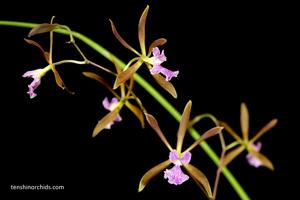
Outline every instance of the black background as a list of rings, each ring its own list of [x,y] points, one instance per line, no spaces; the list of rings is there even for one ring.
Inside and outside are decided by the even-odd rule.
[[[172,80],[178,92],[178,100],[173,99],[157,85],[143,67],[138,71],[181,111],[188,100],[193,99],[192,117],[202,113],[209,112],[232,125],[235,130],[239,131],[239,108],[241,102],[247,102],[250,114],[250,134],[256,132],[272,118],[279,118],[279,125],[260,139],[263,143],[262,153],[272,160],[276,169],[273,173],[264,168],[255,169],[247,165],[243,154],[229,166],[252,199],[294,198],[293,181],[299,175],[292,170],[296,161],[298,129],[296,127],[298,104],[297,94],[299,90],[296,69],[299,64],[294,61],[296,57],[294,5],[274,3],[201,3],[197,5],[192,1],[177,2],[169,1],[115,1],[90,3],[86,1],[79,4],[72,2],[17,3],[8,2],[3,6],[0,19],[26,21],[38,23],[49,22],[51,16],[56,15],[56,21],[84,34],[98,42],[125,61],[129,61],[134,55],[120,45],[111,32],[108,18],[112,19],[120,32],[132,46],[138,48],[137,29],[138,20],[146,5],[150,5],[146,28],[146,41],[148,45],[155,39],[161,37],[167,38],[168,42],[163,48],[169,60],[163,65],[172,70],[180,70],[179,77]],[[168,157],[168,152],[161,141],[147,125],[145,130],[140,128],[138,122],[131,113],[124,109],[121,113],[124,120],[109,131],[105,131],[95,138],[91,137],[92,130],[99,119],[106,113],[101,104],[104,97],[111,95],[103,87],[81,75],[82,70],[104,73],[89,66],[64,65],[58,68],[64,81],[77,94],[73,96],[61,90],[55,85],[53,75],[49,73],[42,80],[42,84],[37,90],[38,96],[31,101],[26,93],[30,80],[21,77],[24,72],[45,66],[45,62],[38,50],[23,42],[30,29],[0,26],[1,85],[2,89],[1,102],[1,153],[3,170],[1,191],[6,191],[9,195],[38,193],[42,195],[83,194],[102,199],[111,199],[119,197],[133,199],[171,198],[176,199],[200,199],[202,193],[191,180],[179,187],[169,185],[163,178],[162,174],[153,179],[142,193],[137,193],[139,179],[147,170]],[[150,95],[137,86],[137,92],[148,111],[157,117],[161,127],[174,146],[177,123]],[[192,163],[206,173],[212,184],[216,168],[203,151],[199,149],[194,150]],[[73,48],[64,43],[69,38],[57,35],[55,40],[54,59],[80,58]],[[60,184],[65,186],[65,191],[10,191],[10,184]],[[222,175],[217,199],[239,199]],[[90,59],[104,66],[112,67],[113,65],[78,40],[78,44]],[[46,48],[48,34],[34,37]],[[203,131],[211,125],[209,121],[204,121],[196,127]],[[215,149],[219,150],[218,140],[213,138],[210,142]],[[193,142],[188,135],[185,141],[187,145]]]

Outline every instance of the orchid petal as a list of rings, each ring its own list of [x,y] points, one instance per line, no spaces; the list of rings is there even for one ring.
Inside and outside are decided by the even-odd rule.
[[[216,134],[220,133],[220,131],[224,128],[222,127],[214,127],[207,131],[198,139],[186,150],[183,152],[188,152],[195,148],[196,146],[200,144],[205,140],[211,137],[216,135]]]
[[[141,55],[132,47],[121,37],[113,23],[112,20],[109,20],[111,24],[112,30],[112,31],[114,35],[123,46],[139,56]]]
[[[41,45],[36,42],[32,40],[26,39],[24,39],[27,43],[36,47],[40,50],[44,57],[47,62],[49,63],[49,56],[48,52],[47,52],[43,49]]]
[[[264,166],[273,171],[274,169],[274,167],[272,163],[267,157],[260,153],[256,151],[250,150],[250,154],[253,156],[254,156],[259,160],[261,161],[261,165]]]
[[[168,92],[175,98],[177,98],[177,93],[175,88],[172,83],[171,83],[167,81],[159,74],[156,74],[152,76],[154,77],[154,78],[159,85]]]
[[[44,23],[40,24],[31,29],[31,30],[28,35],[28,37],[29,37],[39,34],[48,32],[52,31],[60,25],[58,24],[51,24],[47,23]]]
[[[176,148],[177,152],[181,152],[182,148],[183,141],[186,131],[189,121],[191,109],[192,103],[191,99],[186,105],[183,112],[181,119],[179,128],[177,134],[177,144]]]
[[[241,137],[225,122],[221,121],[219,121],[219,125],[223,127],[224,127],[225,130],[234,138],[238,141],[241,142],[243,141]]]
[[[192,155],[190,152],[185,152],[187,153],[183,153],[180,159],[181,163],[184,164],[188,164],[190,162]]]
[[[145,126],[144,119],[144,115],[142,111],[137,107],[130,103],[131,102],[126,101],[125,104],[127,108],[131,110],[133,114],[137,117],[141,124],[141,127],[144,128]]]
[[[158,135],[162,141],[167,147],[170,151],[172,151],[172,147],[171,146],[165,137],[160,128],[156,119],[150,114],[145,113],[146,119],[149,124],[155,131]]]
[[[171,164],[170,160],[167,160],[159,164],[152,168],[144,174],[140,181],[139,185],[138,192],[141,192],[150,181],[153,178],[162,171],[166,168]]]
[[[110,103],[107,97],[106,96],[102,102],[103,107],[108,110],[110,109]]]
[[[89,78],[97,81],[107,88],[113,95],[119,98],[120,98],[119,96],[111,87],[106,81],[103,77],[99,76],[99,75],[92,72],[83,72],[83,75]]]
[[[145,42],[145,28],[146,20],[149,8],[148,4],[147,6],[143,12],[140,18],[138,28],[138,33],[139,41],[142,53],[142,55],[146,55]]]
[[[250,141],[252,143],[254,143],[258,139],[264,134],[268,131],[270,130],[276,125],[278,121],[277,119],[274,119],[272,120],[261,129]]]
[[[150,71],[151,74],[153,75],[161,73],[162,74],[165,76],[165,80],[168,81],[170,81],[173,77],[177,77],[179,73],[178,69],[177,71],[172,71],[164,67],[163,67],[159,64],[155,64],[151,70]]]
[[[247,107],[245,103],[242,103],[241,105],[241,109],[240,113],[241,111],[240,118],[241,128],[244,140],[247,141],[248,141],[249,135],[249,113]]]
[[[243,150],[245,150],[245,146],[244,145],[240,145],[240,146],[231,151],[227,154],[225,155],[224,160],[224,167],[226,166],[241,153],[242,153]]]
[[[204,192],[209,198],[211,198],[213,197],[210,185],[208,180],[204,173],[197,168],[190,164],[186,164],[182,166],[187,170],[187,171],[190,175],[195,181],[197,184]]]
[[[122,104],[120,104],[113,109],[115,110],[113,110],[106,115],[100,120],[98,122],[93,131],[92,137],[93,137],[97,136],[100,132],[113,122],[117,117],[122,107]]]
[[[41,83],[41,76],[44,76],[41,74],[45,74],[44,69],[35,69],[37,70],[28,71],[25,73],[24,73],[22,77],[27,78],[33,78],[33,80],[28,86],[28,90],[27,95],[28,93],[31,99],[37,96],[37,95],[34,91]]]
[[[142,65],[143,61],[139,59],[139,60],[127,69],[124,71],[123,71],[119,74],[118,75],[114,84],[114,89],[118,88],[119,86],[132,77],[137,70],[138,70],[141,65]]]
[[[185,175],[187,174],[184,174],[179,165],[175,165],[174,167],[170,169],[166,169],[164,172],[164,178],[167,179],[169,184],[180,185],[189,179],[189,176]]]
[[[169,160],[174,164],[176,164],[176,160],[177,162],[179,160],[179,156],[176,150],[172,150],[169,154]]]
[[[151,44],[148,51],[148,55],[146,56],[150,56],[152,52],[152,51],[154,48],[165,44],[167,41],[165,38],[161,38],[157,39],[151,43]]]
[[[71,94],[75,94],[75,93],[69,90],[65,85],[60,75],[56,69],[54,65],[51,65],[51,68],[54,74],[56,83],[61,89],[65,90],[69,93]]]

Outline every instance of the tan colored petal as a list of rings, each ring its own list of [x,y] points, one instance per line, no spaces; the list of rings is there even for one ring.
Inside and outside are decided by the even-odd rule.
[[[44,57],[47,62],[49,63],[49,53],[44,50],[41,45],[36,42],[32,40],[26,39],[24,39],[27,43],[36,47],[40,50]]]
[[[143,61],[139,59],[139,60],[127,69],[124,71],[123,71],[119,74],[118,75],[114,84],[114,89],[118,88],[121,84],[125,83],[128,79],[130,79],[139,68],[142,65]]]
[[[37,27],[32,28],[28,35],[28,37],[29,37],[39,34],[48,32],[52,31],[56,28],[59,27],[59,24],[51,24],[47,23],[43,23],[36,26]]]
[[[115,27],[113,22],[111,21],[113,20],[109,20],[111,24],[112,30],[112,31],[114,35],[123,46],[139,56],[141,55],[131,46],[122,38]]]
[[[172,147],[171,146],[165,137],[160,128],[156,119],[151,114],[145,113],[146,119],[149,124],[155,131],[158,135],[162,141],[167,147],[170,151],[172,151]]]
[[[272,120],[261,129],[250,141],[250,143],[253,143],[258,139],[264,134],[268,131],[272,129],[277,123],[279,121],[276,119],[274,119]]]
[[[223,127],[224,127],[225,130],[234,138],[238,141],[242,142],[243,141],[241,137],[225,122],[219,120],[219,125]]]
[[[126,85],[127,89],[127,92],[125,96],[126,96],[127,99],[132,93],[132,92],[134,85],[135,81],[133,77],[132,76],[129,80],[129,85]],[[121,87],[121,91],[123,86],[124,88],[123,90],[125,91],[125,84],[121,84],[120,89]]]
[[[175,88],[172,83],[169,82],[164,79],[166,78],[163,78],[160,74],[157,74],[153,75],[153,76],[158,84],[168,92],[175,98],[177,98],[177,93]]]
[[[250,155],[251,154],[261,161],[262,162],[262,166],[264,166],[273,171],[274,171],[274,167],[272,163],[267,157],[260,153],[256,151],[250,151]]]
[[[64,82],[62,80],[58,72],[54,66],[52,68],[53,74],[54,72],[56,82],[58,86],[64,90],[65,88]]]
[[[227,166],[227,165],[241,153],[245,150],[245,146],[244,145],[240,145],[240,146],[234,149],[227,154],[225,155],[224,160],[223,167]]]
[[[240,113],[241,111],[240,118],[241,128],[244,140],[247,141],[248,141],[249,137],[249,115],[247,107],[245,103],[242,103],[241,105],[241,109]]]
[[[208,180],[204,173],[197,168],[190,164],[185,164],[184,167],[197,184],[210,199],[213,198],[213,197],[210,185]]]
[[[83,72],[83,75],[87,77],[97,81],[106,87],[112,94],[118,98],[120,98],[118,94],[116,93],[106,81],[106,80],[97,74],[96,74],[92,72]]]
[[[137,107],[132,104],[128,101],[126,101],[125,104],[127,107],[128,108],[132,111],[134,115],[138,118],[141,124],[141,125],[143,129],[145,125],[144,124],[144,115],[142,111]]]
[[[132,63],[137,61],[138,59],[139,61],[139,57],[134,57],[136,58],[131,59],[124,68],[123,70],[125,71],[126,70],[132,65]],[[127,94],[128,96],[131,92],[133,86],[134,80],[132,76],[130,79],[130,83],[128,89]],[[125,97],[125,84],[121,84],[120,87],[121,93],[121,97]],[[122,71],[121,72],[121,67],[116,65],[115,63],[115,66],[117,71],[117,75],[119,75]]]
[[[114,64],[117,74],[119,74],[122,70],[122,69],[119,64],[115,61],[113,59],[112,63]]]
[[[60,88],[67,91],[68,93],[73,94],[75,93],[71,91],[65,86],[65,85],[61,77],[56,69],[54,65],[51,65],[51,68],[54,74],[56,83]]]
[[[141,192],[150,181],[153,178],[162,171],[166,168],[171,164],[170,160],[167,160],[159,164],[152,168],[144,174],[140,181],[139,185],[138,192]]]
[[[111,123],[111,122],[115,120],[120,111],[122,107],[122,104],[120,104],[116,106],[115,109],[110,112],[106,115],[100,120],[98,122],[93,131],[92,137],[94,137],[98,135],[103,129],[107,127],[107,125]]]
[[[184,138],[187,128],[189,121],[191,109],[192,103],[191,99],[186,105],[182,114],[179,127],[177,134],[177,142],[176,149],[178,153],[180,153],[182,149],[182,146]]]
[[[168,40],[164,38],[161,38],[157,39],[151,43],[151,44],[148,51],[148,56],[150,56],[152,52],[152,49],[159,46],[164,45],[167,41]]]
[[[202,143],[200,142],[202,142],[211,137],[216,135],[216,134],[220,133],[220,131],[224,128],[222,127],[214,127],[207,131],[197,140],[186,150],[185,150],[183,154],[186,152],[189,152],[198,145]]]
[[[148,12],[149,8],[148,4],[147,6],[143,12],[140,18],[138,28],[138,33],[139,41],[142,53],[142,55],[146,56],[145,39],[145,26]]]

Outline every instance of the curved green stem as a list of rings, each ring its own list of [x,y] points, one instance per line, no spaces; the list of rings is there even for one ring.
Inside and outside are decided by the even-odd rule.
[[[63,64],[70,63],[81,65],[87,64],[87,62],[85,61],[69,60],[63,60],[59,61],[52,64],[56,66]]]
[[[217,119],[212,114],[208,113],[203,113],[205,114],[201,114],[195,117],[190,121],[189,126],[190,127],[192,127],[201,120],[205,118],[207,118],[211,119],[216,126],[220,125],[219,124]]]
[[[154,88],[144,79],[139,75],[135,73],[134,78],[139,85],[140,85],[160,103],[175,119],[179,122],[181,118],[181,114]],[[107,50],[100,45],[84,35],[80,33],[72,31],[73,36],[77,38],[93,49],[106,58],[122,67],[125,67],[125,63],[123,62]],[[224,167],[223,172],[224,175],[237,193],[242,200],[250,200],[250,198],[239,183],[228,169]],[[32,28],[38,24],[32,23],[12,21],[0,21],[0,26],[10,26],[19,27]],[[208,155],[216,165],[219,165],[220,159],[214,151],[206,142],[201,142],[201,146]],[[189,133],[194,139],[198,139],[201,135],[193,128],[189,128]],[[63,34],[69,35],[69,32],[66,30],[59,29],[54,31]]]

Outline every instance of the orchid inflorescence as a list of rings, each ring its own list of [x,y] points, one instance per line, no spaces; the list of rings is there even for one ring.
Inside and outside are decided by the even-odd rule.
[[[49,23],[44,23],[37,26],[32,29],[28,36],[31,37],[38,34],[50,33],[50,47],[49,52],[45,51],[40,44],[32,40],[25,39],[26,42],[38,48],[42,53],[47,63],[45,67],[25,72],[23,77],[33,78],[33,80],[29,85],[28,93],[31,99],[37,97],[36,90],[41,84],[41,79],[51,70],[54,74],[56,84],[61,88],[73,94],[65,85],[61,77],[56,69],[57,66],[68,63],[83,65],[89,64],[98,68],[114,77],[114,82],[109,81],[97,73],[84,71],[83,75],[98,82],[106,88],[110,92],[112,96],[104,98],[102,102],[103,107],[109,112],[99,120],[94,129],[92,136],[96,136],[105,129],[110,129],[117,123],[122,123],[122,118],[120,113],[123,107],[128,108],[139,121],[142,127],[145,128],[145,119],[169,150],[169,158],[163,162],[152,168],[143,175],[139,184],[138,191],[141,192],[150,181],[153,178],[164,171],[163,176],[171,185],[180,185],[192,178],[205,194],[208,199],[215,199],[218,185],[220,172],[239,155],[245,150],[248,152],[246,159],[251,166],[257,167],[264,166],[274,171],[274,165],[267,157],[260,153],[262,143],[257,141],[262,135],[276,125],[278,119],[273,119],[256,134],[253,138],[249,140],[249,117],[248,110],[245,103],[241,103],[241,113],[240,117],[242,133],[242,138],[225,122],[217,119],[212,114],[202,114],[190,121],[192,101],[188,101],[182,114],[178,131],[176,149],[172,147],[161,130],[156,118],[148,112],[144,106],[142,100],[134,93],[134,85],[135,81],[134,76],[140,67],[144,64],[148,69],[150,73],[158,84],[175,98],[177,98],[177,92],[171,81],[179,75],[179,71],[173,71],[162,66],[163,63],[167,61],[164,50],[158,49],[168,41],[164,38],[160,38],[152,42],[146,52],[145,37],[145,27],[149,6],[147,6],[140,18],[138,26],[138,38],[140,46],[140,52],[135,49],[124,40],[117,30],[112,20],[110,20],[112,31],[117,40],[126,48],[132,52],[137,56],[128,61],[127,65],[123,68],[115,62],[113,63],[115,70],[104,67],[88,59],[84,54],[76,43],[71,30],[68,26],[54,23],[54,16]],[[208,179],[202,171],[190,163],[192,156],[191,151],[196,147],[207,139],[215,135],[219,135],[222,148],[221,158],[214,185],[214,189],[212,190]],[[70,40],[68,43],[72,44],[81,56],[83,60],[69,60],[53,61],[53,53],[54,31],[61,29],[69,31]],[[210,118],[216,125],[208,130],[189,147],[182,152],[183,140],[188,129],[193,127],[195,123],[206,117]],[[226,132],[236,140],[231,143],[226,145],[224,137]],[[167,169],[170,164],[174,164],[172,168]]]

